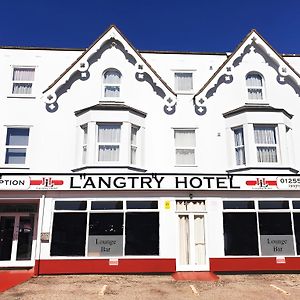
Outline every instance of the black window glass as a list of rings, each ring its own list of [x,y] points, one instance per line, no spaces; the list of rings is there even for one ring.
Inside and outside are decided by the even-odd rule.
[[[92,204],[91,209],[94,210],[106,210],[123,209],[123,202],[121,201],[92,201]]]
[[[293,208],[296,209],[300,209],[300,201],[293,201]]]
[[[56,201],[55,204],[55,210],[86,210],[87,206],[87,202],[85,201]]]
[[[259,218],[259,222],[260,234],[263,235],[291,235],[292,233],[291,217],[290,213],[260,213],[258,214]]]
[[[37,212],[38,206],[37,204],[1,204],[0,207],[0,212]]]
[[[123,235],[123,213],[108,213],[98,214],[94,213],[96,214],[90,214],[89,233],[89,235]]]
[[[85,256],[86,229],[87,215],[86,213],[55,213],[54,216],[53,222],[52,237],[50,253],[51,256]]]
[[[223,204],[223,208],[226,209],[254,209],[254,201],[224,201]]]
[[[259,255],[258,246],[257,222],[255,213],[224,213],[223,215],[224,233],[225,255]]]
[[[259,209],[289,209],[289,202],[287,201],[259,201]]]
[[[158,207],[158,202],[156,201],[127,201],[127,209],[157,209]]]
[[[295,213],[293,214],[294,222],[294,227],[296,240],[297,254],[300,255],[300,213]]]
[[[126,255],[159,255],[159,213],[126,213],[126,220],[125,233],[126,237],[125,252]]]

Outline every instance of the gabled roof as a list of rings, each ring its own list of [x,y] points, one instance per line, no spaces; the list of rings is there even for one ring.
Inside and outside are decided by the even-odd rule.
[[[226,75],[226,73],[231,73],[227,71],[223,72],[227,66],[229,68],[232,66],[231,63],[233,61],[237,58],[238,54],[243,47],[252,43],[256,40],[261,40],[262,44],[271,50],[273,56],[284,65],[286,65],[297,78],[300,78],[300,74],[285,60],[283,56],[278,53],[255,29],[252,29],[246,36],[239,44],[236,48],[216,71],[207,81],[201,88],[194,96],[194,99],[197,99],[199,95],[209,89],[216,78],[220,78],[222,75]],[[213,88],[216,89],[221,83],[217,82]],[[282,76],[286,76],[289,74],[282,74],[279,69],[278,74]],[[246,53],[239,56],[241,60]],[[203,104],[204,100],[199,103]],[[233,80],[228,79],[228,82]],[[240,63],[238,61],[237,65]],[[212,90],[212,95],[214,92]]]
[[[129,46],[148,68],[150,69],[154,76],[158,78],[161,83],[169,92],[175,96],[177,96],[176,94],[168,85],[158,74],[139,52],[127,39],[120,31],[115,25],[111,25],[108,29],[93,42],[91,46],[84,51],[61,75],[52,83],[50,85],[47,89],[42,92],[45,93],[54,87],[57,83],[61,81],[63,77],[67,76],[71,69],[79,62],[87,57],[93,47],[102,39],[112,31],[115,30]]]

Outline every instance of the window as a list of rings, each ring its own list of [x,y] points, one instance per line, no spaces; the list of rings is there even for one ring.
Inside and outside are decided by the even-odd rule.
[[[137,138],[138,130],[139,128],[135,126],[131,126],[131,164],[136,164],[137,160]]]
[[[88,133],[88,129],[87,125],[84,125],[81,127],[83,136],[82,147],[82,163],[85,164],[86,164],[87,160],[87,145]]]
[[[277,147],[276,130],[276,126],[260,125],[254,125],[254,134],[256,147],[257,159],[258,162],[269,163],[274,163],[278,161],[277,154]]]
[[[191,92],[193,89],[193,73],[189,72],[177,72],[173,75],[175,75],[175,90],[178,91]]]
[[[104,97],[119,97],[120,95],[120,87],[122,74],[117,70],[115,69],[111,69],[106,71],[103,74],[104,95]]]
[[[50,256],[79,256],[102,257],[133,255],[159,255],[159,222],[158,201],[141,201],[137,200],[131,201],[120,200],[116,201],[104,200],[105,201],[91,200],[57,200],[54,205],[54,212]]]
[[[245,150],[244,141],[243,128],[240,127],[233,130],[234,132],[235,151],[236,163],[238,165],[243,165],[246,163],[245,156]]]
[[[261,75],[257,73],[248,73],[246,76],[246,83],[248,94],[248,99],[253,100],[261,100],[264,98],[263,93],[263,80]]]
[[[119,161],[120,147],[121,124],[113,124],[107,123],[105,124],[98,124],[98,161]]]
[[[176,129],[174,132],[175,143],[176,153],[176,165],[195,165],[195,149],[196,145],[195,138],[195,130],[193,129]]]
[[[13,70],[13,81],[12,94],[23,95],[28,95],[32,94],[32,89],[34,78],[35,72],[35,68],[29,67],[15,67]]]
[[[5,163],[6,164],[25,164],[29,138],[29,128],[7,128],[6,144]]]
[[[224,212],[223,214],[224,236],[224,243],[225,255],[245,255],[278,256],[295,255],[296,248],[299,256],[300,248],[299,209],[290,208],[292,201],[284,200],[265,200],[261,201],[257,200],[253,201],[245,200],[231,201],[223,201]]]

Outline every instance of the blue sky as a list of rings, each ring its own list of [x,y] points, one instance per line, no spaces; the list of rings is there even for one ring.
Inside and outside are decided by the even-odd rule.
[[[300,0],[281,1],[277,0],[217,0],[213,1],[205,0],[137,0],[47,0],[2,0],[0,14],[0,46],[30,46],[68,48],[86,48],[112,24],[116,25],[136,48],[142,50],[167,50],[213,52],[221,52],[232,51],[252,28],[256,28],[261,35],[280,53],[300,53]]]

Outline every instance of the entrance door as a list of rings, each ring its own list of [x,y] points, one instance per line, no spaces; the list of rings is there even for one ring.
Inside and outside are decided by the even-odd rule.
[[[202,206],[198,205],[194,205],[196,201],[192,204],[188,204],[185,202],[186,212],[179,212],[183,210],[181,203],[177,203],[177,208],[181,208],[178,211],[178,219],[179,228],[177,268],[178,271],[194,271],[209,270],[206,246],[205,232],[206,230],[206,213],[195,212],[198,210],[203,210],[204,204]],[[189,213],[189,208],[193,207],[190,211],[194,211]]]
[[[9,266],[13,267],[18,266],[32,266],[34,263],[33,258],[33,246],[35,230],[35,214],[11,213],[4,213],[0,215],[0,267],[5,267]]]

